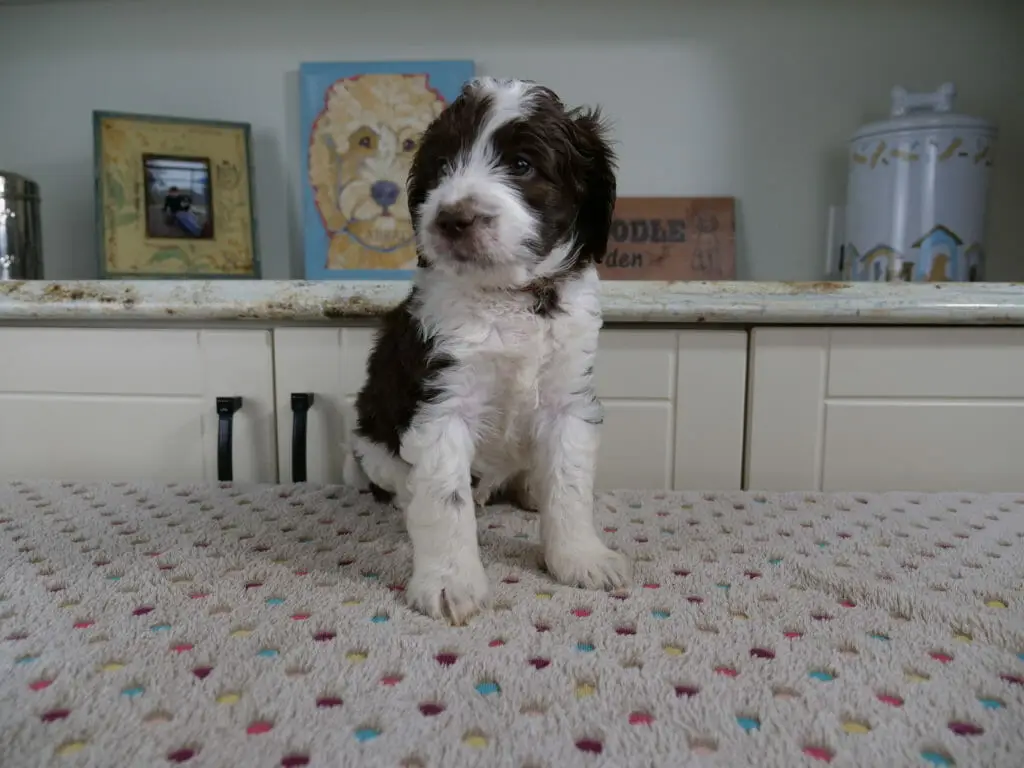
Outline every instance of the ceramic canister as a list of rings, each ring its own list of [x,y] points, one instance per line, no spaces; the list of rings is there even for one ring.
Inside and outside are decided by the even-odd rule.
[[[984,232],[996,128],[984,120],[951,112],[956,90],[950,82],[931,93],[910,93],[900,86],[893,89],[890,119],[866,125],[851,138],[842,277],[848,280],[936,282],[983,280],[984,257]]]

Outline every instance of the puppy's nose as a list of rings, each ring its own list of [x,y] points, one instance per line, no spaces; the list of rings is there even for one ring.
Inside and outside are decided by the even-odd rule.
[[[460,236],[474,224],[478,217],[470,207],[462,203],[441,208],[436,215],[435,224],[442,234],[449,238],[456,238]]]

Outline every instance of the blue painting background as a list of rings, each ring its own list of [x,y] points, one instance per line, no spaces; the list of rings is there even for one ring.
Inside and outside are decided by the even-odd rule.
[[[426,74],[432,87],[442,94],[447,104],[456,98],[463,84],[475,75],[474,61],[453,60],[443,61],[319,62],[301,64],[299,69],[300,135],[302,157],[304,244],[305,278],[311,280],[345,279],[384,280],[408,280],[414,272],[407,270],[332,270],[325,267],[330,237],[322,226],[308,179],[309,155],[309,139],[315,119],[323,107],[326,90],[338,80],[360,74]]]

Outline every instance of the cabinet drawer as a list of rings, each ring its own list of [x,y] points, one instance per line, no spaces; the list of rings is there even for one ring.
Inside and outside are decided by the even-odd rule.
[[[964,397],[984,398],[1024,396],[1024,329],[954,328],[917,329],[913,328],[882,329],[834,329],[830,331],[827,395],[833,397]]]
[[[658,399],[672,400],[674,396],[677,340],[675,331],[614,330],[601,332],[594,374],[596,391],[599,397],[621,398]]]

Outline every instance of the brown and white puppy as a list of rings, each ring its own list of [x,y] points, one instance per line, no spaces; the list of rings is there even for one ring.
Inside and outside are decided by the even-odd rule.
[[[616,191],[615,162],[598,111],[568,110],[552,90],[530,82],[482,78],[471,81],[424,133],[409,176],[408,195],[416,233],[419,265],[408,298],[384,318],[356,404],[357,416],[345,469],[346,481],[396,501],[403,508],[414,551],[413,574],[405,592],[411,605],[431,616],[462,623],[487,601],[488,584],[479,553],[474,502],[485,503],[492,493],[511,484],[528,490],[540,514],[540,531],[545,567],[558,581],[587,588],[618,588],[630,580],[629,560],[602,544],[593,522],[594,476],[602,409],[591,382],[601,320],[598,274],[595,267],[605,254]]]

